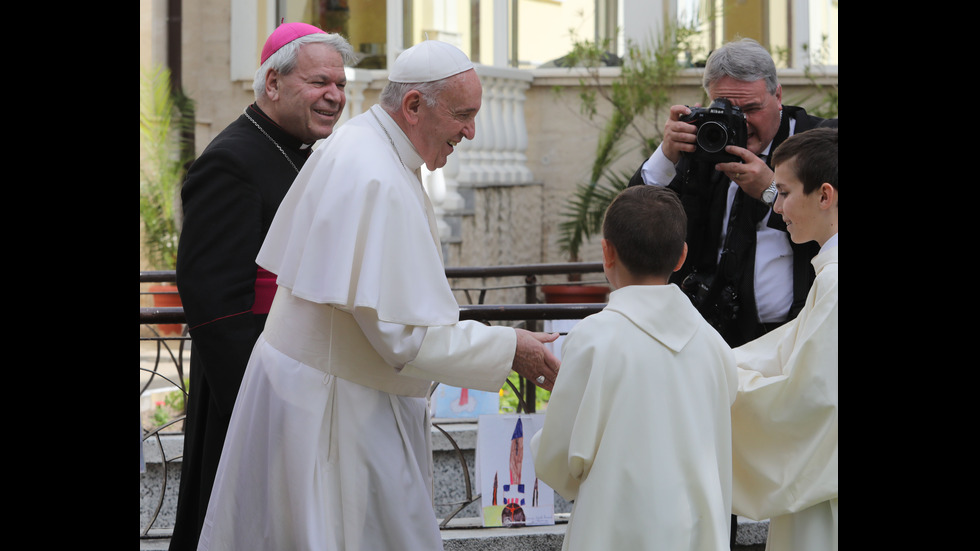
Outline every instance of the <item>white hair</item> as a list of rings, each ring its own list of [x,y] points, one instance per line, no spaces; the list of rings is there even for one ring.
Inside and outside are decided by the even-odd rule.
[[[769,52],[756,41],[747,38],[727,43],[710,55],[703,74],[703,87],[707,91],[714,82],[726,76],[739,81],[752,82],[764,79],[767,90],[770,94],[775,94],[778,87],[778,82],[775,64]]]

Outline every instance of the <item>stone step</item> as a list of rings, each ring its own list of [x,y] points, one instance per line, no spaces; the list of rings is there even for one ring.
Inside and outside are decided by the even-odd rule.
[[[450,522],[448,527],[442,530],[443,543],[445,551],[560,551],[566,528],[564,515],[559,515],[556,524],[552,526],[543,526],[496,528],[484,528],[479,526],[479,519],[457,519]],[[765,547],[766,529],[767,523],[739,519],[738,539],[733,551],[763,551]],[[140,551],[168,551],[169,539],[160,534],[160,538],[140,540]]]
[[[505,528],[483,528],[480,524],[480,511],[478,503],[470,504],[454,517],[442,531],[445,549],[450,551],[515,550],[547,551],[560,549],[571,504],[555,493],[556,526]],[[434,428],[432,438],[434,469],[434,510],[437,518],[446,518],[456,507],[449,505],[466,501],[464,474],[457,450],[441,431]],[[162,457],[177,458],[182,452],[183,438],[180,433],[162,438],[163,452],[154,438],[145,442],[144,451],[148,469],[140,478],[141,504],[141,534],[158,502],[159,488],[162,484]],[[168,548],[179,482],[180,460],[168,463],[165,499],[157,521],[150,532],[153,538],[141,539],[140,549],[147,551],[164,551]],[[476,422],[445,421],[439,424],[451,437],[462,452],[472,484],[475,472],[474,465],[477,427]],[[737,549],[741,551],[763,550],[769,523],[751,521],[739,518]],[[481,491],[473,484],[471,496],[476,497]]]
[[[517,527],[507,528],[483,528],[479,526],[479,519],[459,519],[451,522],[449,527],[442,530],[443,543],[445,551],[560,551],[566,526],[563,522],[552,526]],[[170,538],[160,537],[152,539],[140,539],[140,551],[167,551]]]

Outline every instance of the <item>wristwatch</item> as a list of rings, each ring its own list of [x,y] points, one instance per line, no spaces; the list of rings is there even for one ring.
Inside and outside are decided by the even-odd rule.
[[[762,194],[761,198],[763,202],[770,206],[774,204],[777,194],[775,181],[773,180],[771,184]]]

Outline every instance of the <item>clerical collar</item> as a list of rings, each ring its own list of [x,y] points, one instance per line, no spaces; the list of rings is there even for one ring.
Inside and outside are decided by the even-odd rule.
[[[820,249],[821,252],[830,248],[834,247],[838,245],[838,233],[835,233]]]
[[[243,112],[243,116],[249,120],[271,143],[281,153],[284,158],[297,174],[299,174],[299,168],[296,163],[286,151],[280,143],[280,139],[284,144],[289,136],[277,125],[262,113],[260,109],[256,106],[255,117],[249,114],[249,110],[247,107]],[[305,157],[309,157],[309,149],[303,150],[294,146],[292,147]],[[269,132],[271,131],[281,135],[278,140]],[[260,120],[267,123],[268,129],[258,122]],[[290,143],[286,143],[286,147],[290,147]],[[299,141],[293,138],[293,142]]]
[[[405,168],[414,173],[417,173],[424,162],[414,146],[406,135],[390,115],[382,108],[376,104],[369,108],[375,119],[381,127],[382,131],[385,133]]]
[[[270,133],[275,140],[284,147],[301,151],[306,154],[313,144],[304,143],[290,134],[267,115],[255,102],[246,107],[246,111],[253,114],[253,118],[261,123],[263,129]]]

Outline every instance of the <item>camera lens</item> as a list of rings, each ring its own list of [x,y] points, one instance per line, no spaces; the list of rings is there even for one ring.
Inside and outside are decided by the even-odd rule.
[[[714,153],[723,151],[729,140],[729,132],[727,127],[723,124],[716,121],[705,121],[699,128],[697,132],[697,143],[705,152]]]

